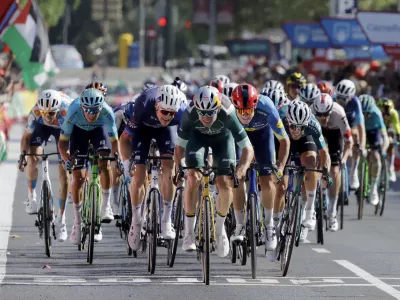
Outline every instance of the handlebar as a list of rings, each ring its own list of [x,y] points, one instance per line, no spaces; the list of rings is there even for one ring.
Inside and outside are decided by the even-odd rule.
[[[38,154],[31,153],[27,154],[26,151],[23,151],[20,156],[20,158],[18,162],[18,167],[19,169],[23,166],[21,165],[25,166],[23,167],[27,166],[26,156],[32,156],[39,157],[43,160],[47,160],[49,156],[59,155],[59,153],[57,152],[48,153]]]
[[[276,164],[260,164],[256,162],[252,162],[250,165],[249,169],[254,169],[258,171],[265,168],[272,171],[278,180],[279,181],[275,183],[280,183],[283,179],[283,175],[279,170]],[[247,176],[246,175],[246,180],[248,180]]]

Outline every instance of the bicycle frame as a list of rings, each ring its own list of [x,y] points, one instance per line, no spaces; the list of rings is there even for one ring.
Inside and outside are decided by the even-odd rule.
[[[98,209],[101,208],[101,201],[100,192],[101,188],[100,183],[99,176],[98,172],[99,170],[97,162],[93,163],[95,164],[91,164],[91,175],[89,179],[89,186],[88,190],[89,200],[91,195],[94,188],[97,187],[96,199],[92,199],[92,201],[96,201],[96,202]],[[91,211],[91,205],[92,205],[91,201],[85,201],[84,205],[85,205],[86,214],[85,215],[86,219],[84,222],[87,224],[91,223],[90,222],[90,216],[87,212]],[[96,220],[96,226],[100,225],[101,223],[101,216],[100,218],[101,213],[98,211],[97,217]],[[92,161],[94,157],[90,157],[88,158]]]
[[[215,222],[214,219],[214,209],[210,199],[211,199],[211,197],[209,189],[209,182],[210,174],[205,173],[207,174],[203,174],[203,188],[201,198],[201,200],[199,204],[199,217],[200,223],[198,227],[198,241],[202,241],[202,231],[203,227],[202,225],[204,221],[203,218],[203,211],[204,201],[210,201],[211,225],[212,238],[212,242],[213,244],[216,240]]]

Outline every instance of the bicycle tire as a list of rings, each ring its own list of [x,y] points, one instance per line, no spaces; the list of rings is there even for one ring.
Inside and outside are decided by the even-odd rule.
[[[230,243],[230,247],[231,263],[235,264],[237,259],[237,247],[236,243]]]
[[[321,244],[322,245],[324,244],[324,240],[323,217],[323,192],[322,185],[320,182],[318,189],[318,202],[316,207],[317,209],[316,217],[317,219],[317,243]]]
[[[380,203],[380,210],[379,215],[382,216],[383,214],[385,205],[387,188],[388,184],[387,179],[387,169],[386,160],[382,158],[381,157],[382,163],[382,168],[381,181],[381,185],[382,201],[378,202]]]
[[[122,221],[121,228],[126,247],[128,257],[129,255],[130,257],[133,253],[128,241],[129,232],[131,224],[132,212],[132,204],[131,204],[129,188],[126,182],[123,182],[122,185],[123,192],[122,197],[122,203],[121,208],[122,212],[121,217]]]
[[[156,263],[157,247],[158,227],[158,223],[157,204],[160,200],[160,194],[158,190],[154,189],[154,190],[150,191],[150,205],[151,213],[150,211],[151,218],[150,223],[151,221],[151,229],[149,233],[150,236],[148,242],[149,242],[148,253],[148,260],[149,266],[148,271],[149,269],[150,274],[154,274],[155,270]]]
[[[364,159],[362,159],[360,167],[360,177],[359,175],[360,180],[360,184],[359,189],[357,194],[358,204],[358,220],[361,220],[363,215],[364,194],[365,184],[366,177],[365,179],[366,173],[365,175],[366,168]]]
[[[49,184],[46,179],[45,181],[44,179],[42,186],[42,205],[43,209],[41,211],[43,215],[42,214],[42,219],[44,231],[44,236],[45,252],[47,257],[50,257],[52,252],[51,247],[51,227],[52,215],[50,205],[51,194],[49,186]]]
[[[78,246],[78,250],[80,251],[85,248],[86,237],[87,233],[86,230],[86,226],[88,223],[88,219],[87,204],[86,202],[88,198],[89,187],[89,183],[87,178],[86,177],[80,195],[80,199],[82,199],[81,214],[81,218],[84,225],[84,227],[81,227],[81,242]]]
[[[248,252],[247,254],[248,246],[246,242],[247,241],[244,241],[238,245],[239,256],[241,265],[243,266],[247,264],[247,260]]]
[[[251,265],[251,268],[252,278],[256,280],[257,272],[257,237],[258,239],[256,228],[256,221],[257,217],[256,206],[256,195],[253,193],[251,193],[248,200],[248,204],[250,229],[250,235],[249,239],[250,245]]]
[[[90,205],[90,223],[89,238],[88,245],[87,262],[90,264],[94,263],[93,262],[94,250],[94,239],[95,231],[97,220],[97,200],[96,202],[97,190],[96,192],[97,187],[94,183],[89,189],[90,199],[89,197]]]
[[[346,196],[346,185],[345,187],[346,182],[345,173],[345,169],[342,167],[340,167],[341,177],[340,175],[341,181],[340,185],[339,198],[340,216],[340,229],[343,230],[344,218],[344,204]]]
[[[294,197],[292,196],[289,200],[286,207],[287,211],[285,218],[285,222],[282,222],[282,226],[286,225],[283,240],[284,238],[283,248],[280,249],[281,253],[280,255],[281,259],[281,265],[282,275],[284,278],[287,274],[289,267],[293,250],[293,247],[295,243],[298,223],[297,220],[300,216],[300,212],[301,206],[298,201],[300,201],[299,196]]]
[[[171,256],[169,264],[169,267],[173,267],[176,255],[179,239],[182,224],[183,206],[183,202],[182,204],[183,199],[182,195],[183,191],[182,189],[177,190],[177,195],[175,200],[177,201],[175,206],[174,219],[173,221],[175,233],[175,239],[172,240],[172,245],[170,245],[171,251]]]
[[[203,230],[202,235],[203,245],[201,254],[202,262],[203,281],[205,285],[209,285],[210,283],[210,227],[210,199],[206,196],[203,202],[204,207],[203,208],[203,218],[202,222]]]

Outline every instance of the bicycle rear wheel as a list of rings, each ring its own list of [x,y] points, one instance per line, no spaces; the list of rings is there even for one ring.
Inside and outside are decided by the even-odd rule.
[[[382,216],[384,211],[385,204],[386,198],[386,193],[388,184],[387,179],[387,170],[386,161],[385,159],[381,157],[382,163],[381,178],[380,182],[379,195],[379,204],[376,206],[380,208],[380,210],[379,215]]]
[[[340,186],[339,197],[338,207],[340,210],[340,227],[341,231],[343,229],[344,217],[344,204],[346,196],[346,179],[345,168],[341,167],[340,166],[341,178],[340,176],[341,180]]]
[[[130,196],[129,188],[127,182],[123,182],[121,186],[122,192],[122,201],[121,205],[122,215],[121,213],[122,222],[121,227],[123,238],[125,242],[127,253],[130,257],[133,253],[128,241],[129,232],[131,224],[132,212],[132,206]]]
[[[211,205],[209,197],[205,197],[203,204],[202,228],[202,239],[203,245],[201,255],[202,263],[203,281],[205,285],[209,285],[210,283],[210,205]]]
[[[318,197],[316,209],[317,210],[316,214],[317,224],[317,243],[320,243],[322,246],[324,243],[324,233],[323,224],[323,208],[324,196],[321,182],[319,183],[318,192]]]
[[[255,193],[251,193],[249,198],[248,201],[248,208],[250,228],[250,234],[249,238],[251,255],[251,266],[252,278],[254,279],[256,278],[257,268],[257,241],[258,237],[256,227],[257,212],[256,203],[256,197]]]
[[[97,185],[93,184],[89,187],[90,219],[90,223],[89,236],[88,245],[87,262],[91,265],[93,261],[94,249],[94,239],[95,231],[97,220],[97,209],[98,211],[97,204]]]
[[[173,221],[175,233],[175,238],[171,243],[170,247],[171,251],[171,257],[169,263],[169,267],[173,267],[176,255],[179,238],[180,233],[182,224],[183,207],[182,203],[183,199],[182,198],[183,189],[181,188],[176,190],[176,194],[175,201],[176,205],[174,205],[175,208]]]
[[[358,206],[358,220],[361,220],[363,215],[364,194],[365,190],[366,170],[366,163],[364,159],[362,157],[361,161],[362,159],[360,166],[360,177],[359,175],[360,180],[360,184],[359,189],[357,194]]]
[[[49,257],[50,257],[52,252],[51,247],[52,243],[51,238],[51,230],[52,214],[50,200],[51,202],[51,194],[50,190],[49,183],[45,180],[42,185],[42,219],[44,231],[44,236],[45,252],[48,258]]]
[[[160,200],[160,194],[158,190],[154,189],[155,190],[150,191],[150,221],[151,227],[148,233],[148,241],[149,245],[148,250],[148,262],[149,264],[148,269],[150,274],[154,274],[155,270],[156,262],[157,247],[158,227],[158,215],[157,206]]]

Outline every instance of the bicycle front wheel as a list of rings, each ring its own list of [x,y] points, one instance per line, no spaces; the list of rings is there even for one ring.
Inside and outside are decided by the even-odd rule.
[[[322,186],[320,182],[318,189],[318,195],[316,208],[317,228],[317,243],[319,243],[322,245],[324,244],[323,221],[324,211],[323,213],[324,206],[323,208],[324,196]]]
[[[90,194],[89,198],[90,204],[90,225],[89,238],[88,245],[87,262],[91,265],[93,261],[94,247],[94,240],[95,230],[97,222],[97,213],[98,209],[97,204],[97,185],[93,184],[90,188]]]
[[[340,227],[341,231],[343,229],[344,217],[344,204],[346,196],[346,179],[345,168],[341,167],[340,170],[341,174],[340,178],[341,178],[340,188],[339,195],[339,199],[338,208],[340,208]]]
[[[175,238],[172,242],[170,246],[171,250],[171,255],[169,263],[169,267],[173,267],[176,255],[179,238],[182,224],[183,206],[182,200],[183,201],[182,197],[183,189],[178,189],[176,190],[177,196],[176,194],[175,200],[176,205],[174,205],[175,209],[174,214],[173,221],[175,233]]]
[[[121,198],[122,198],[120,203],[122,212],[121,215],[121,234],[122,234],[125,241],[127,253],[130,257],[133,253],[133,252],[128,242],[129,230],[130,230],[132,214],[132,206],[130,197],[129,188],[127,182],[122,182],[121,187]]]
[[[210,283],[210,204],[211,206],[209,197],[205,197],[203,204],[202,229],[203,227],[202,234],[203,245],[201,254],[202,262],[203,281],[205,285],[209,285]]]
[[[367,176],[366,171],[366,163],[362,157],[361,161],[362,159],[360,166],[360,177],[359,175],[360,180],[360,184],[359,189],[357,194],[358,206],[358,220],[361,220],[363,215],[364,194],[365,192],[366,184],[365,184],[367,179],[366,176]]]
[[[51,237],[51,233],[52,213],[52,209],[50,201],[51,201],[51,194],[49,184],[46,180],[44,182],[43,180],[42,191],[42,206],[43,206],[41,211],[42,213],[42,219],[44,230],[44,238],[45,252],[48,258],[49,257],[50,257],[52,252],[51,249],[51,243],[52,245]]]
[[[157,247],[158,227],[158,215],[157,206],[160,201],[160,194],[158,190],[152,190],[150,193],[150,225],[151,227],[148,233],[148,241],[149,245],[148,256],[148,269],[150,274],[154,274],[155,270],[156,262]]]
[[[379,204],[376,206],[380,208],[380,210],[379,215],[382,216],[383,214],[385,205],[387,188],[388,184],[387,179],[387,169],[386,160],[383,158],[381,158],[382,162],[381,175],[380,181],[379,196]]]
[[[250,229],[250,239],[251,261],[251,268],[252,278],[254,279],[256,278],[257,264],[257,241],[258,237],[256,227],[257,212],[256,201],[256,195],[253,193],[251,193],[248,202],[249,217]]]

